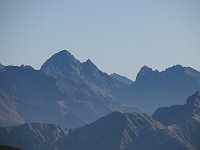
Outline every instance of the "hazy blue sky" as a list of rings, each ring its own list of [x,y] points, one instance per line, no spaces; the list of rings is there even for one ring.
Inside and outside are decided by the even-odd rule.
[[[0,62],[6,65],[10,64],[15,65],[28,64],[38,69],[45,60],[53,54],[63,49],[69,50],[75,57],[81,61],[85,61],[89,58],[102,70],[108,73],[116,72],[134,79],[136,74],[143,65],[147,65],[155,69],[162,70],[176,64],[181,64],[185,66],[190,66],[200,71],[200,0],[97,0],[5,0],[0,0]]]

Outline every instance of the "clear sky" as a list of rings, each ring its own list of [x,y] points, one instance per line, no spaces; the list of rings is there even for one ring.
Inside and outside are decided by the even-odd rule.
[[[66,49],[82,62],[89,58],[103,71],[109,73],[115,72],[135,80],[136,74],[144,64],[154,69],[163,70],[168,67],[178,64],[186,66],[190,66],[200,71],[200,0],[0,0],[0,62],[5,65],[16,65],[27,64],[39,69],[43,62],[53,54],[61,50]]]

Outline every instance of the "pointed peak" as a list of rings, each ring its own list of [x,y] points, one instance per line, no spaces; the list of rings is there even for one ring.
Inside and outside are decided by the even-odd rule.
[[[73,72],[80,73],[80,64],[81,64],[71,53],[66,50],[63,50],[53,55],[42,65],[40,70],[43,72],[44,72],[49,75],[54,77],[55,78],[59,76],[67,76],[71,74]]]
[[[69,51],[65,50],[62,50],[58,52],[53,55],[52,56],[52,57],[59,56],[66,56],[70,57],[68,56],[74,57]]]
[[[89,59],[87,59],[86,63],[91,63],[93,62]]]
[[[45,64],[49,64],[60,65],[64,64],[66,65],[71,63],[69,62],[73,63],[71,62],[79,62],[70,52],[66,50],[61,50],[63,51],[58,51],[60,52],[56,53],[49,58],[43,65]]]
[[[89,64],[94,65],[94,64],[90,59],[86,59],[88,60],[82,63]]]
[[[82,65],[85,66],[90,67],[92,69],[98,69],[96,65],[89,59],[86,60],[88,61],[83,62]]]

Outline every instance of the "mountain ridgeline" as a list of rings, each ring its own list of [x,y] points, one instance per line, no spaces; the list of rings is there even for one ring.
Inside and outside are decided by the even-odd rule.
[[[183,105],[172,106],[168,108],[161,108],[157,109],[152,117],[149,116],[143,113],[129,113],[113,112],[106,116],[99,119],[92,123],[76,129],[64,129],[56,125],[51,124],[33,123],[27,123],[22,125],[11,127],[6,127],[0,128],[0,144],[9,145],[31,150],[40,150],[45,149],[54,150],[58,149],[63,150],[67,149],[72,150],[103,150],[101,149],[110,150],[130,150],[134,149],[147,150],[151,149],[160,150],[158,149],[167,150],[199,150],[200,148],[200,90],[187,99],[187,104]],[[186,112],[180,120],[178,114]]]
[[[0,118],[0,126],[18,124],[26,122],[41,122],[58,124],[64,127],[78,127],[95,120],[113,111],[119,111],[120,107],[119,103],[115,102],[113,96],[114,91],[123,88],[125,85],[100,70],[89,60],[81,64],[77,59],[75,59],[68,51],[64,50],[50,57],[42,66],[40,70],[36,70],[29,66],[2,66],[0,72],[0,91],[1,95],[0,98],[1,108],[0,113],[2,114]],[[9,100],[9,103],[5,102]],[[9,114],[12,117],[8,117]]]
[[[117,94],[118,100],[127,104],[136,106],[142,108],[146,112],[152,113],[154,111],[159,107],[165,106],[169,106],[175,104],[184,104],[183,98],[184,99],[185,99],[190,95],[196,91],[200,89],[200,72],[197,71],[189,67],[182,67],[181,65],[177,65],[172,67],[171,67],[161,72],[157,70],[153,70],[150,68],[146,66],[142,67],[137,75],[135,82],[130,86],[125,88],[118,93]]]
[[[45,62],[42,66],[40,70],[46,74],[56,79],[64,77],[70,79],[76,83],[80,84],[82,83],[89,84],[93,84],[96,88],[105,92],[109,92],[117,88],[123,87],[123,84],[117,80],[114,79],[107,74],[100,71],[90,59],[89,59],[85,62],[82,63],[79,61],[72,55],[71,55],[68,51],[64,50],[54,55]]]
[[[119,111],[123,113],[134,112],[144,112],[151,114],[159,107],[169,106],[173,104],[183,104],[185,99],[194,92],[200,89],[200,72],[197,71],[189,67],[184,67],[177,65],[160,72],[156,70],[155,71],[146,66],[142,67],[137,76],[135,81],[131,81],[125,77],[115,74],[110,75],[98,69],[96,65],[89,59],[82,63],[66,50],[63,50],[53,55],[42,65],[40,70],[36,70],[30,66],[6,66],[0,65],[0,126],[18,125],[28,122],[40,122],[60,125],[62,127],[72,128],[79,127],[92,122],[114,111]]]
[[[124,76],[119,75],[119,74],[114,73],[110,75],[112,77],[123,83],[127,85],[130,85],[134,83],[133,81]]]

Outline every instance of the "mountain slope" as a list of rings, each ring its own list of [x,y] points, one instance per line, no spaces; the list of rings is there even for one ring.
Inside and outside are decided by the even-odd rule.
[[[138,74],[135,82],[131,85],[126,85],[109,75],[103,72],[89,59],[85,62],[82,63],[66,50],[63,50],[50,57],[42,66],[40,70],[36,70],[29,66],[1,66],[0,73],[0,93],[4,95],[0,97],[0,111],[1,115],[0,120],[0,126],[20,124],[26,122],[34,122],[57,123],[63,127],[79,127],[87,123],[90,123],[107,114],[113,111],[130,112],[136,111],[139,112],[146,112],[149,114],[155,109],[160,106],[167,106],[176,103],[178,104],[183,103],[183,99],[195,90],[199,89],[200,85],[200,73],[192,68],[179,66],[180,65],[169,68],[162,72],[154,71],[150,68],[146,66],[142,68]]]
[[[142,67],[137,75],[136,80],[133,85],[130,86],[125,88],[125,89],[118,93],[118,98],[120,102],[122,101],[130,105],[141,107],[146,111],[144,112],[151,112],[155,111],[156,108],[165,106],[169,106],[175,104],[184,104],[184,99],[185,99],[196,91],[200,89],[200,72],[197,71],[189,67],[183,67],[179,65],[177,65],[167,69],[164,71],[160,72],[157,70],[153,70],[150,68],[146,66]]]
[[[122,83],[115,79],[111,78],[108,74],[104,73],[98,69],[90,59],[89,59],[85,62],[82,63],[79,61],[72,55],[66,50],[62,50],[52,56],[42,65],[40,70],[46,74],[55,78],[56,79],[60,77],[66,77],[72,80],[76,83],[80,83],[91,84],[97,88],[98,89],[100,88],[101,90],[106,91],[111,91],[118,88],[125,87]]]
[[[61,149],[66,148],[72,150],[90,150],[94,149],[99,150],[103,149],[108,150],[124,150],[139,149],[143,150],[152,149],[175,149],[173,150],[180,149],[194,149],[187,141],[178,131],[174,131],[170,130],[166,127],[145,114],[131,113],[133,114],[124,114],[117,112],[115,112],[97,121],[92,124],[80,128],[69,134],[68,138],[64,139]],[[74,144],[75,140],[78,144]]]
[[[65,97],[58,89],[56,86],[56,81],[52,78],[48,77],[43,73],[37,70],[34,70],[33,68],[21,66],[22,67],[10,66],[5,66],[0,74],[0,89],[9,95],[9,97],[14,97],[14,100],[6,100],[6,104],[3,98],[1,98],[1,105],[4,109],[9,108],[13,109],[9,113],[14,112],[20,116],[22,121],[18,121],[17,123],[29,122],[36,122],[57,123],[63,126],[75,126],[86,123],[82,119],[74,114],[71,110],[63,114],[63,108],[59,104]],[[0,125],[12,125],[12,122],[5,122]],[[8,112],[7,114],[1,116],[4,120],[7,119]]]
[[[119,74],[114,73],[110,75],[112,77],[123,83],[127,85],[129,85],[133,84],[133,81],[124,76],[119,75]]]
[[[115,101],[113,93],[124,86],[124,85],[101,71],[89,60],[81,64],[72,54],[65,50],[54,55],[43,64],[40,70],[36,70],[29,66],[3,66],[0,72],[0,91],[4,91],[8,95],[15,98],[15,100],[9,100],[10,104],[5,103],[6,99],[0,98],[1,115],[0,120],[0,126],[20,124],[26,122],[35,122],[56,123],[64,127],[79,127],[87,123],[89,123],[113,111],[120,111],[121,107],[119,103]],[[8,114],[10,113],[14,118],[8,117]],[[122,109],[126,112],[126,107]],[[6,110],[8,113],[4,113]],[[18,120],[14,120],[15,117]],[[10,118],[10,120],[6,119]]]
[[[57,143],[60,139],[65,137],[68,133],[68,131],[61,128],[57,126],[52,124],[32,123],[29,123],[18,126],[1,128],[0,131],[1,135],[0,136],[0,143],[6,145],[8,145],[16,147],[20,147],[24,149],[31,150],[42,150],[46,149],[53,150],[57,149]]]
[[[177,122],[181,122],[186,119],[190,117],[195,116],[195,115],[200,116],[200,91],[198,91],[195,93],[187,99],[187,103],[183,105],[175,105],[168,107],[162,107],[157,109],[152,116],[152,117],[166,125],[176,124]]]
[[[10,96],[4,92],[0,90],[0,126],[16,125],[19,124],[25,123],[24,119],[20,115],[17,111],[17,105],[15,101],[15,98]]]
[[[124,150],[141,149],[139,150],[157,149],[170,150],[168,149],[177,150],[177,149],[184,150],[196,150],[196,148],[190,143],[191,141],[185,137],[180,128],[178,128],[175,126],[171,126],[167,127],[145,114],[131,113],[126,113],[114,112],[92,123],[76,129],[63,129],[55,125],[52,125],[37,123],[20,125],[20,126],[0,128],[0,144],[3,144],[20,147],[31,150],[36,149],[47,149],[51,150],[56,149],[62,150],[66,149],[73,150],[103,150],[101,149],[110,150]],[[198,144],[194,146],[198,146]]]
[[[80,68],[81,63],[72,55],[68,52],[68,51],[64,50],[57,53],[52,56],[42,65],[40,70],[43,72],[44,72],[50,76],[54,77],[55,78],[62,76],[67,76],[73,78],[81,78],[81,76],[78,76],[82,73],[81,66]]]
[[[167,107],[163,107],[156,110],[152,117],[157,120],[161,122],[166,125],[176,126],[180,131],[188,140],[188,141],[198,149],[200,149],[200,104],[200,91],[198,91],[195,93],[187,99],[187,103],[184,105],[179,105]]]

